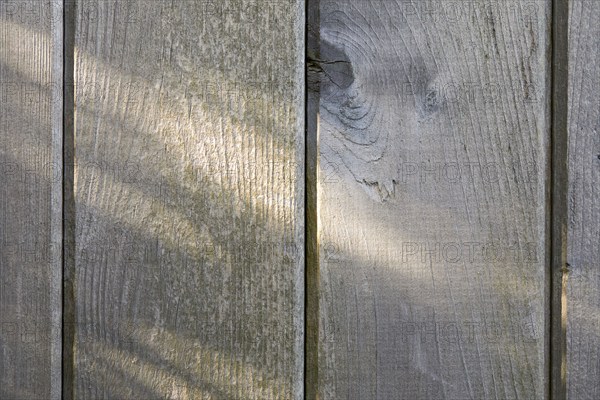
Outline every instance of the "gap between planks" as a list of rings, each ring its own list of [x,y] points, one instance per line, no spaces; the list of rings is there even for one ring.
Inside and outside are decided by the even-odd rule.
[[[550,380],[549,396],[551,400],[566,400],[566,353],[567,349],[566,338],[566,313],[567,309],[566,284],[568,275],[567,252],[568,190],[568,153],[567,149],[568,139],[568,26],[569,4],[568,0],[552,0],[552,27],[551,40],[552,44],[551,87],[551,142],[550,191],[550,271],[550,311],[549,352]]]

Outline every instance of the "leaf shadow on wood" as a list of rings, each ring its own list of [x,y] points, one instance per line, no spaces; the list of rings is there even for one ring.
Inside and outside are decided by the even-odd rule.
[[[398,225],[360,212],[364,195],[351,199],[355,205],[337,206],[336,221],[342,229],[336,230],[333,225],[322,227],[321,286],[321,387],[323,396],[359,393],[365,398],[393,396],[401,399],[456,398],[489,394],[486,384],[492,381],[515,382],[506,387],[498,386],[493,389],[498,395],[515,396],[535,390],[535,372],[542,356],[538,349],[545,338],[543,320],[530,298],[537,289],[534,282],[522,282],[516,277],[505,277],[502,268],[478,254],[472,263],[465,246],[461,255],[444,256],[441,247],[447,243],[435,235],[425,241],[417,226]],[[438,231],[461,224],[451,219],[437,218]],[[418,210],[440,216],[433,206],[420,202]],[[518,361],[524,370],[520,376],[511,367]],[[336,195],[344,192],[340,185],[336,185]],[[462,245],[449,242],[453,247]]]
[[[301,148],[289,130],[296,127],[295,105],[269,91],[255,95],[262,87],[244,88],[265,112],[231,117],[225,133],[221,122],[203,122],[217,129],[201,155],[193,145],[203,139],[181,121],[197,118],[188,112],[190,98],[180,94],[200,89],[169,82],[178,88],[166,96],[171,103],[160,113],[160,106],[148,109],[146,99],[157,93],[153,84],[105,65],[97,66],[88,57],[89,68],[103,70],[120,84],[98,88],[103,94],[95,98],[96,85],[87,85],[82,74],[76,121],[76,161],[82,168],[76,172],[76,244],[75,287],[78,301],[76,318],[65,322],[76,326],[76,380],[78,396],[97,398],[190,398],[194,395],[171,388],[173,382],[189,388],[202,387],[210,398],[274,397],[269,392],[290,398],[297,378],[291,370],[299,358],[297,342],[302,332],[297,320],[302,249],[297,246],[300,229],[295,225],[298,197],[295,184],[299,166],[294,163],[294,153]],[[210,349],[212,356],[188,367],[202,369],[196,373],[218,373],[189,383],[192,376],[178,365],[195,346]],[[245,120],[256,128],[245,132],[244,162],[228,171],[240,148],[227,155],[223,153],[245,128],[238,123],[238,131],[231,131],[232,119]],[[124,115],[107,106],[113,97],[118,105],[124,97],[130,99]],[[200,111],[200,119],[211,113],[224,113],[222,103]],[[97,377],[112,372],[121,386]],[[170,359],[160,352],[169,351],[175,342],[179,351]],[[45,147],[44,143],[31,143],[35,152]],[[49,184],[54,179],[41,173],[39,178]],[[118,136],[120,141],[114,148],[109,135]],[[212,155],[211,166],[201,158]],[[95,104],[84,101],[92,93]],[[25,39],[29,28],[20,27]],[[107,138],[106,149],[98,144]],[[241,168],[246,172],[234,181]],[[125,365],[123,359],[139,361]],[[138,124],[146,116],[154,119]],[[78,59],[87,57],[82,49]],[[191,155],[200,156],[194,160],[186,158]],[[200,109],[205,98],[199,97]]]
[[[222,34],[222,28],[230,29],[232,21],[201,20],[198,7],[185,7],[185,3],[159,4],[155,9],[142,8],[132,14],[137,21],[124,21],[111,5],[99,3],[95,21],[78,20],[91,35],[78,41],[76,71],[81,87],[77,95],[76,160],[82,168],[76,170],[76,260],[76,284],[78,304],[76,348],[83,352],[76,357],[76,368],[93,367],[93,354],[110,359],[108,364],[125,371],[162,396],[193,396],[171,388],[176,383],[207,390],[202,396],[231,398],[292,396],[296,372],[291,372],[301,356],[296,345],[302,328],[297,324],[300,254],[297,244],[301,230],[295,223],[300,195],[295,184],[299,168],[294,162],[301,147],[290,128],[296,127],[296,110],[286,93],[290,82],[277,82],[274,89],[261,85],[282,63],[261,70],[257,60],[245,60],[244,43],[263,41],[263,35],[247,33],[248,40]],[[103,397],[109,383],[99,382],[84,372],[77,381],[78,392],[85,396]],[[245,70],[218,71],[224,57],[248,61],[248,71],[258,74],[259,85],[252,86]],[[186,359],[200,350],[212,355],[199,361]],[[139,365],[132,369],[121,361],[139,359]],[[205,83],[225,86],[216,95]],[[112,43],[110,54],[94,43]],[[136,395],[122,387],[120,397]],[[140,6],[144,2],[130,2],[124,8]],[[264,40],[259,49],[267,48],[272,40]],[[195,375],[182,375],[185,368],[195,371]]]
[[[39,68],[45,65],[43,57],[51,53],[47,42],[30,43],[11,30],[5,30],[5,19],[3,14],[0,22],[3,26],[0,41],[0,244],[0,355],[0,398],[12,399],[43,398],[49,396],[51,364],[52,339],[51,332],[52,317],[51,290],[50,286],[53,262],[51,255],[51,186],[49,178],[42,173],[51,163],[51,122],[52,100],[50,91],[45,86],[52,77],[50,70],[40,74]],[[40,57],[29,57],[28,51],[35,51]],[[34,76],[40,81],[30,81]]]
[[[543,396],[546,376],[545,357],[545,293],[544,234],[546,115],[543,105],[527,97],[529,84],[544,88],[545,75],[533,76],[526,71],[535,65],[543,72],[547,53],[540,43],[546,39],[544,10],[537,15],[521,5],[489,2],[449,6],[458,13],[450,18],[443,6],[448,2],[429,2],[423,7],[413,4],[321,0],[320,56],[326,63],[352,65],[324,72],[315,81],[320,83],[319,162],[336,170],[319,187],[319,236],[321,243],[321,335],[320,386],[323,398],[537,398]],[[498,168],[499,180],[463,173],[455,180],[443,175],[441,168],[469,164],[482,167],[489,163]],[[468,243],[502,249],[505,258],[469,260]],[[499,36],[505,54],[486,54]],[[539,162],[539,168],[529,177],[521,167],[528,162]],[[535,257],[525,258],[527,245],[534,249]],[[523,48],[510,46],[515,36]]]

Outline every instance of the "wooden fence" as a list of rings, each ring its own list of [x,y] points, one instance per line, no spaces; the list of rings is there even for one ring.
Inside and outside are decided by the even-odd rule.
[[[0,0],[0,399],[9,399],[553,399],[600,399],[600,1],[592,0]]]

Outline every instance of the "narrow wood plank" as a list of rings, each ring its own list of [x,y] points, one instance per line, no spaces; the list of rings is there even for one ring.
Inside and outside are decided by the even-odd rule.
[[[320,0],[320,47],[315,55],[314,80],[320,80],[318,221],[319,225],[319,395],[321,399],[539,399],[548,397],[547,317],[547,176],[549,140],[549,33],[551,5],[549,1],[362,1]]]
[[[20,0],[0,3],[0,278],[0,399],[61,399],[61,308],[62,184],[61,180],[62,162],[62,2]]]
[[[600,174],[600,2],[592,0],[572,0],[570,4],[569,29],[569,185],[568,253],[569,271],[567,291],[567,317],[566,321],[567,335],[567,394],[569,399],[600,399],[600,297],[600,198],[599,194]]]
[[[134,0],[113,2],[95,0],[78,2],[75,45],[75,164],[75,273],[76,329],[74,349],[75,398],[80,399],[299,399],[303,397],[304,239],[304,4],[296,0],[264,1],[228,0],[223,2]]]

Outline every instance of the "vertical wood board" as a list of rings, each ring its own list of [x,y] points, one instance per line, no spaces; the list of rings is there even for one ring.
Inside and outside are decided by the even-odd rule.
[[[75,301],[75,397],[79,399],[118,398],[239,399],[302,398],[303,353],[304,161],[304,4],[299,1],[133,1],[82,1],[78,3],[75,44]]]
[[[600,172],[600,2],[591,0],[572,0],[570,4],[569,25],[569,112],[568,126],[569,142],[568,151],[569,155],[568,270],[566,327],[567,331],[567,395],[569,399],[596,399],[600,397],[600,279],[600,200],[599,196]]]
[[[61,310],[62,180],[62,4],[58,2],[20,0],[0,3],[0,398],[5,399],[61,399]]]
[[[321,399],[476,399],[487,398],[520,399],[544,398],[547,394],[547,305],[546,214],[549,132],[549,1],[429,1],[425,2],[320,0],[319,44],[313,55],[314,69],[311,81],[320,81],[318,217],[319,229],[319,393]]]

